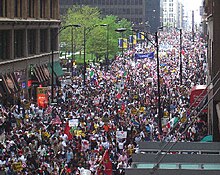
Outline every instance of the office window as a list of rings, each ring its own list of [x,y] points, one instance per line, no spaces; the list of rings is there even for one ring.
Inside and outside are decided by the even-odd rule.
[[[54,28],[56,29],[51,29],[50,33],[51,43],[51,49],[53,49],[55,51],[59,50],[58,49],[58,36],[57,38],[58,29]]]
[[[0,0],[0,17],[6,17],[7,15],[7,0]]]
[[[36,30],[32,29],[30,30],[28,30],[28,54],[31,55],[36,53]]]
[[[0,60],[7,60],[10,54],[9,53],[9,31],[4,30],[0,30]]]
[[[22,0],[14,0],[14,17],[22,17]]]
[[[40,0],[40,18],[45,18],[46,14],[45,16],[45,0]]]
[[[34,2],[36,1],[32,0],[28,0],[28,17],[29,17],[33,18],[34,16],[34,7],[35,3]]]
[[[17,17],[18,17],[18,0],[14,0],[14,16]]]
[[[3,17],[4,15],[3,16],[4,12],[3,14],[4,7],[3,9],[3,0],[0,0],[0,16]]]
[[[24,52],[23,51],[24,42],[23,37],[24,39],[24,34],[23,30],[15,30],[14,33],[14,54],[15,58],[17,58],[22,57]]]
[[[139,5],[143,5],[143,1],[141,0],[139,0]]]
[[[50,0],[50,18],[53,18],[53,0]]]
[[[40,30],[40,51],[41,53],[45,53],[46,52],[47,44],[46,46],[47,36],[47,30],[43,29],[44,30]]]

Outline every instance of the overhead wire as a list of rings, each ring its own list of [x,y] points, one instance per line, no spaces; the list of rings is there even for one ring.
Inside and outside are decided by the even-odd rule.
[[[200,94],[190,106],[188,109],[188,110],[192,110],[191,109],[200,98],[205,92],[208,88],[218,76],[220,72],[219,70],[215,76],[214,76],[212,80],[207,86]],[[195,111],[196,113],[197,108],[200,107],[200,106],[207,97],[211,91],[213,89],[211,88],[199,103],[191,112],[189,116],[187,118],[189,119],[194,113]],[[165,139],[174,131],[179,124],[178,122],[172,127],[171,131],[168,132],[164,138]],[[157,154],[160,154],[166,146],[170,143],[172,139],[175,135],[172,135],[168,142],[166,142],[166,143]],[[220,80],[220,79],[217,79],[217,80],[213,86],[214,88]],[[179,125],[181,126],[176,130],[177,132],[181,129],[183,125]]]
[[[213,95],[208,101],[200,110],[197,114],[188,125],[184,130],[177,138],[175,142],[172,142],[171,146],[169,148],[163,155],[161,154],[162,156],[157,162],[152,169],[151,175],[152,174],[159,168],[159,164],[161,163],[165,156],[166,156],[179,140],[180,138],[189,128],[196,120],[197,118],[202,112],[211,101],[216,95],[220,89],[220,86],[219,86]],[[218,81],[220,79],[219,77]]]

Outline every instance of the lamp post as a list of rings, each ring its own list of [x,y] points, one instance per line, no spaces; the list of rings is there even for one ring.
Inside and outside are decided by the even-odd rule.
[[[57,37],[59,34],[61,32],[65,29],[70,27],[74,28],[72,27],[79,26],[75,24],[72,25],[62,26],[56,34],[55,32],[55,34],[51,41],[51,56],[52,54],[51,63],[52,61],[51,66],[52,75],[51,80],[52,78],[51,83],[51,103],[54,103],[54,91],[53,93],[54,87],[54,48],[55,50],[54,46],[54,42],[56,38],[57,40]],[[73,31],[71,34],[73,35]],[[72,37],[73,39],[73,36]]]
[[[108,71],[108,63],[109,59],[108,61],[109,49],[109,25],[107,24],[102,24],[99,26],[105,26],[106,28],[106,55],[105,59],[106,65],[106,71]]]
[[[182,85],[182,29],[178,29],[180,30],[180,85]]]
[[[107,44],[108,42],[108,36],[109,38],[108,34],[109,36],[108,32],[109,34],[108,29],[108,24],[99,24],[95,25],[91,27],[88,28],[84,26],[83,29],[83,41],[84,55],[83,59],[84,63],[83,74],[83,84],[85,87],[86,81],[85,77],[86,75],[86,34],[90,32],[90,31],[96,27],[101,26],[107,26]],[[107,45],[107,56],[108,54],[108,43]]]
[[[162,121],[161,123],[162,117],[161,104],[161,100],[160,85],[160,69],[159,54],[159,47],[158,36],[158,32],[155,32],[155,41],[157,59],[157,79],[158,95],[158,122],[159,132],[162,133]]]
[[[72,24],[71,32],[71,36],[72,50],[71,66],[71,74],[73,78],[73,63],[75,59],[76,45],[76,41],[74,44],[73,34],[73,30],[74,28],[78,28],[82,26],[78,24],[74,24],[73,26]]]
[[[123,49],[123,42],[124,44],[123,36],[123,32],[124,32],[128,29],[124,28],[119,28],[114,31],[121,33],[122,41],[122,58],[124,56]]]
[[[150,42],[155,48],[156,46],[156,52],[157,58],[156,56],[157,62],[157,80],[158,96],[158,124],[159,132],[162,133],[162,121],[161,123],[162,117],[161,102],[160,84],[160,68],[159,53],[159,47],[158,36],[158,32],[155,32],[155,42],[152,42],[148,37],[148,33],[144,34],[140,33],[142,35],[146,38],[146,40]],[[131,30],[137,32],[139,31],[136,30]],[[162,29],[160,28],[162,27],[158,28],[158,29]]]
[[[84,52],[84,58],[83,56],[84,60],[83,58],[84,62],[83,75],[83,84],[85,87],[85,83],[86,79],[85,81],[86,71],[86,27],[84,27],[83,30],[83,38]]]
[[[180,32],[179,38],[180,36],[179,49],[179,58],[180,64],[179,62],[180,65],[180,69],[179,67],[180,71],[179,73],[180,79],[180,85],[182,85],[182,29],[176,28],[174,28]]]

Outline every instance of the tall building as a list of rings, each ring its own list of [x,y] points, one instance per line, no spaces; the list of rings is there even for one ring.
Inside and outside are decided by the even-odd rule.
[[[219,37],[220,38],[220,2],[219,0],[204,0],[203,3],[206,20],[203,22],[208,25],[207,26],[207,33],[208,37],[207,39],[208,43],[208,47],[207,51],[208,53],[207,57],[208,67],[208,83],[212,82],[213,88],[209,90],[211,91],[208,98],[210,101],[208,109],[209,109],[208,113],[209,123],[209,133],[214,136],[213,137],[214,141],[216,141],[220,142],[220,92],[218,91],[220,86],[219,80],[220,76],[220,58],[219,60],[220,55],[220,51],[219,47],[220,43]],[[212,96],[215,95],[214,97]]]
[[[110,15],[114,15],[119,17],[120,18],[125,18],[132,22],[133,22],[135,28],[145,31],[147,30],[151,32],[155,32],[160,25],[160,0],[64,0],[60,1],[60,8],[61,14],[65,14],[66,10],[72,6],[73,5],[87,5],[100,8],[101,12],[103,16]]]
[[[162,0],[163,2],[163,26],[174,27],[182,28],[183,26],[183,14],[184,16],[183,4],[178,0]]]
[[[34,97],[36,87],[49,85],[51,73],[49,63],[51,59],[51,48],[54,48],[54,61],[57,61],[59,57],[58,50],[58,42],[57,33],[60,25],[59,6],[59,0],[1,0],[0,3],[0,101],[3,103],[12,103],[21,97],[26,99]]]

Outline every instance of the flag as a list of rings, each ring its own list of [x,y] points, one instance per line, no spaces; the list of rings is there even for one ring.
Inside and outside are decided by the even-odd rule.
[[[64,131],[64,133],[68,136],[68,140],[72,140],[73,137],[71,133],[70,134],[70,129],[69,122],[67,120],[66,125]]]
[[[53,118],[51,122],[53,125],[62,124],[62,123],[59,116],[58,115],[54,118]]]
[[[101,161],[100,162],[100,167],[99,166],[98,173],[96,174],[100,175],[104,172],[105,175],[112,175],[112,162],[110,161],[109,152],[110,151],[106,150],[103,156]],[[103,167],[103,170],[101,169],[100,168],[101,167]]]
[[[121,98],[121,94],[119,92],[116,96],[117,99],[120,99]]]

